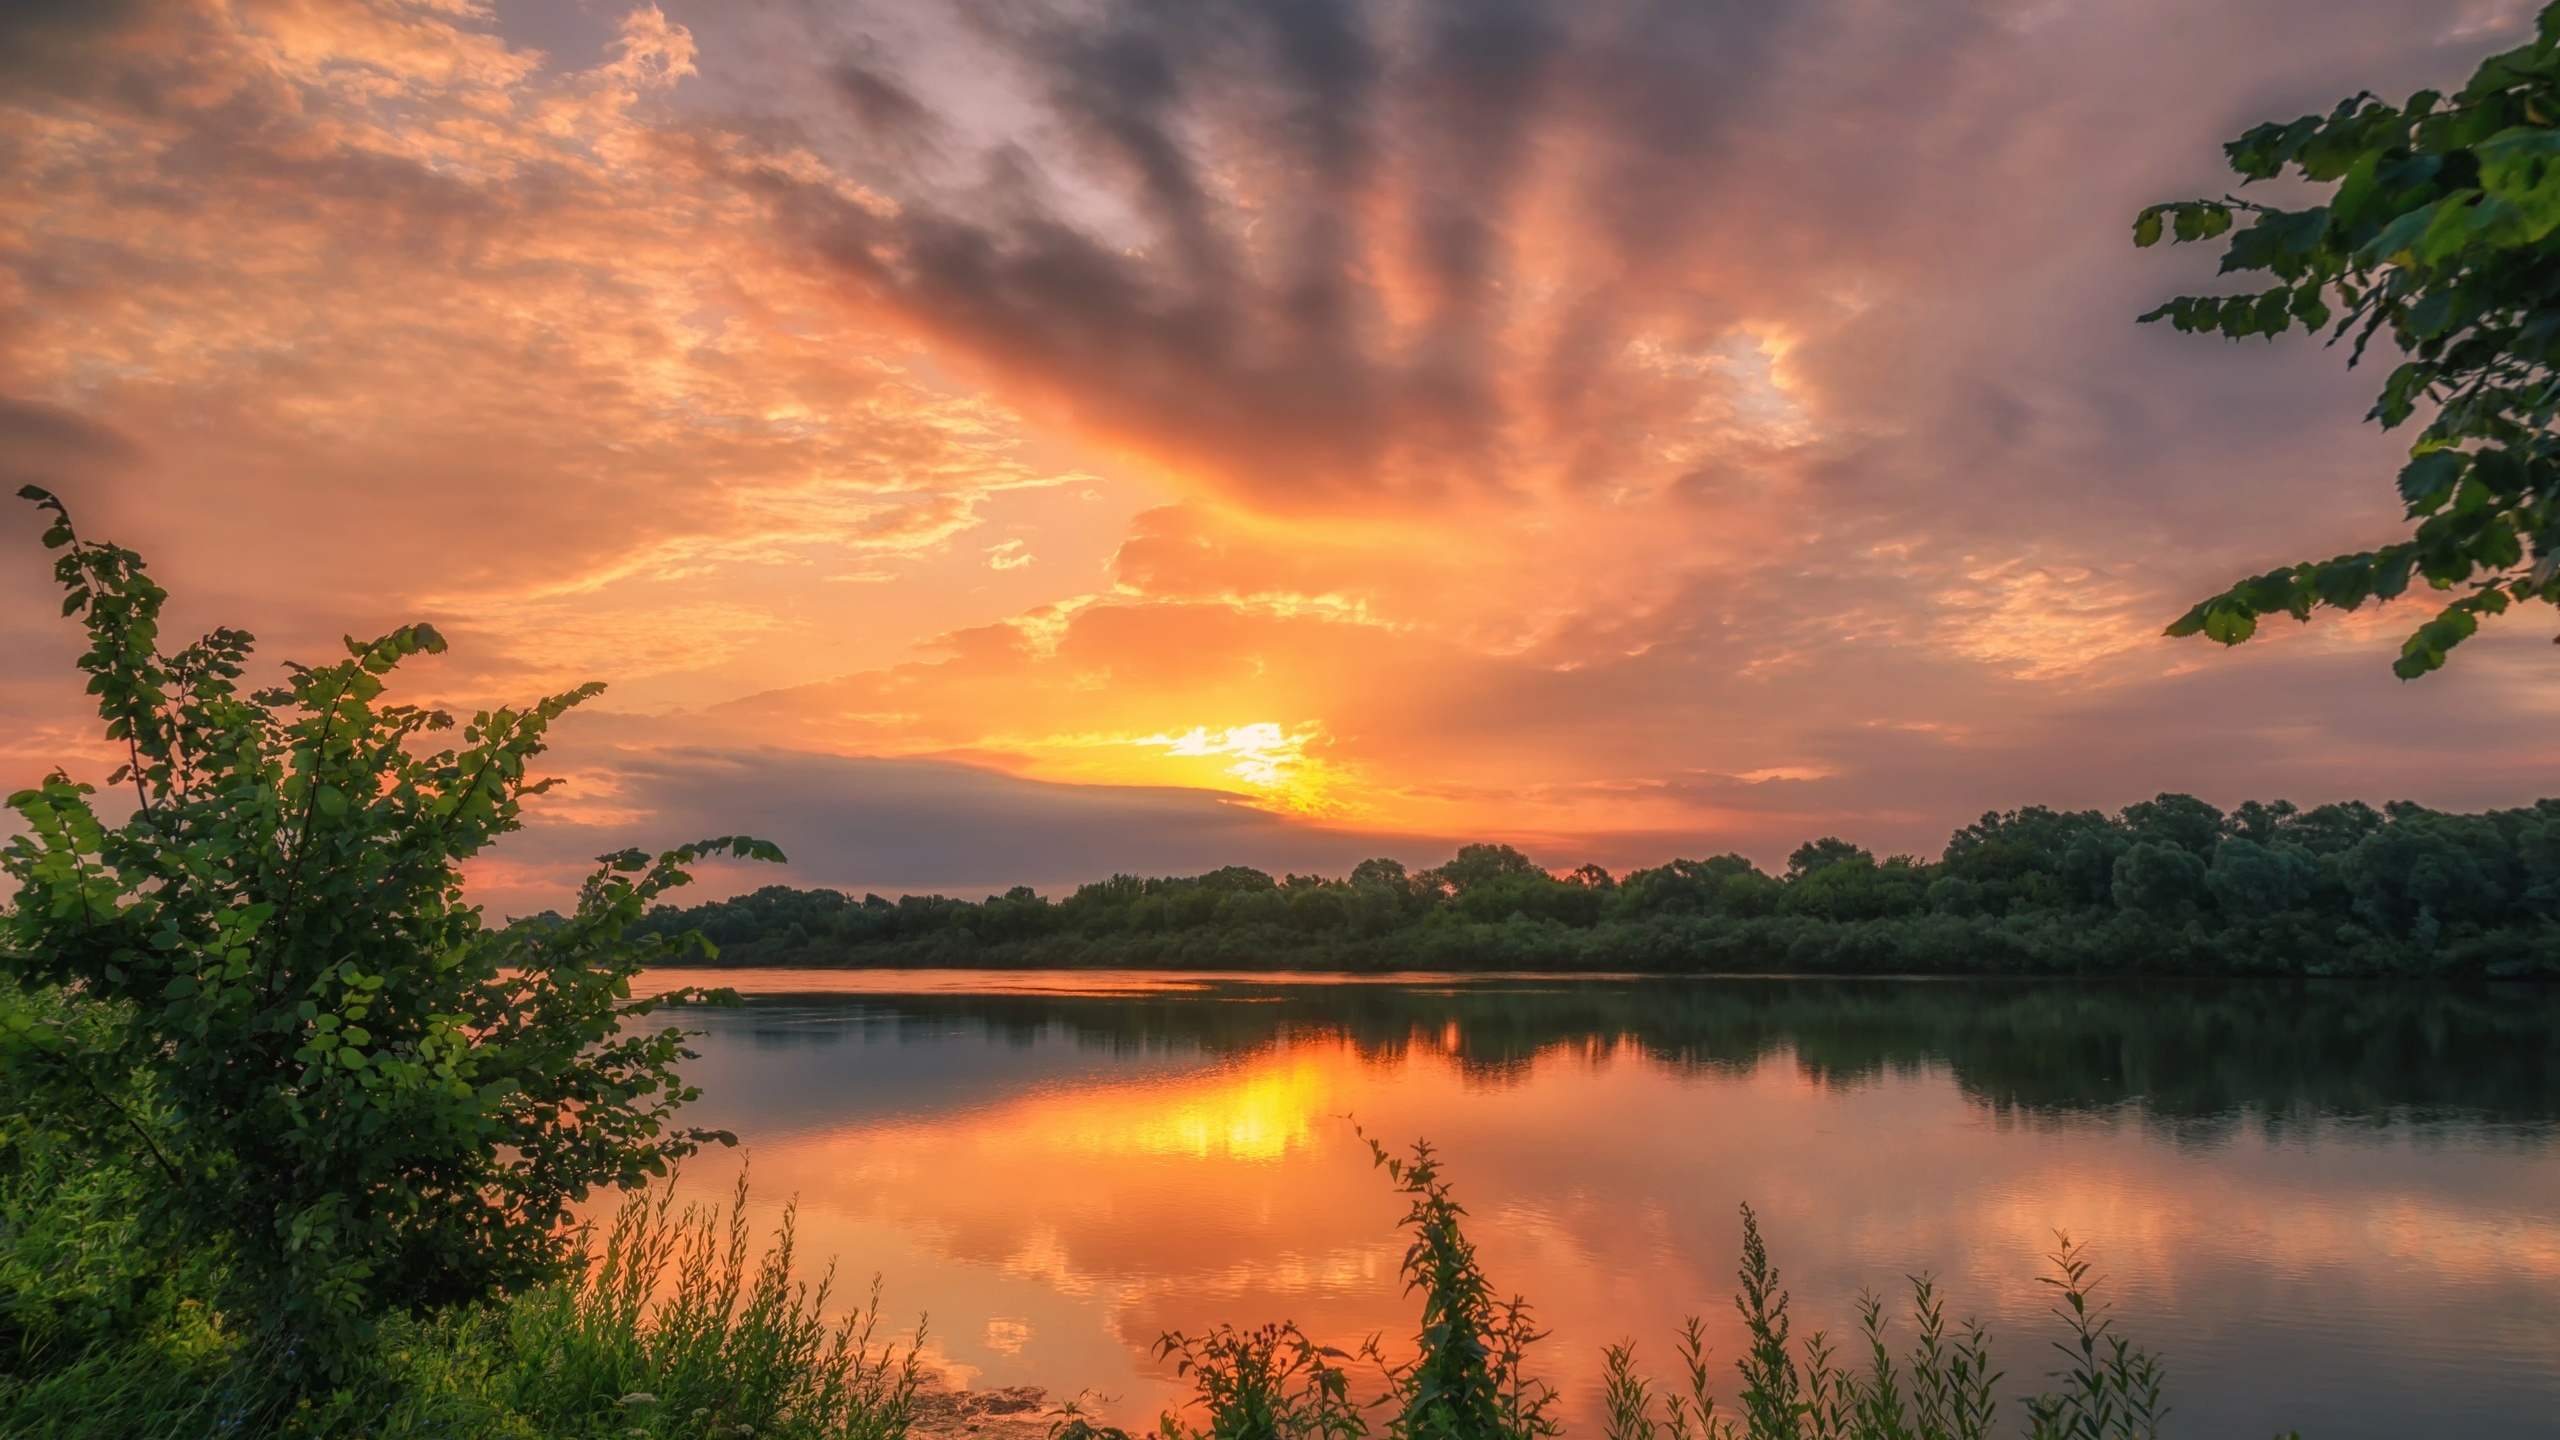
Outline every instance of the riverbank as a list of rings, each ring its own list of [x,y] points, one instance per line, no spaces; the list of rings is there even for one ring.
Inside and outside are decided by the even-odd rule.
[[[856,938],[801,924],[743,924],[736,917],[759,908],[753,896],[654,915],[650,923],[666,934],[700,926],[715,939],[718,953],[689,962],[715,967],[1244,970],[1832,975],[2435,977],[2449,979],[2560,979],[2560,926],[2517,927],[2490,933],[2399,939],[2346,927],[2209,926],[2195,920],[2172,925],[2147,916],[2092,912],[1992,917],[1930,915],[1843,921],[1794,916],[1657,916],[1579,926],[1521,915],[1487,923],[1448,918],[1368,937],[1302,930],[1283,924],[1208,925],[1162,931],[1010,935],[958,925],[909,938]]]

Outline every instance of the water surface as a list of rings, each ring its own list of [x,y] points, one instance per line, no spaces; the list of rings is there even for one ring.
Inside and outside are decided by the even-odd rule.
[[[1730,1298],[1742,1202],[1755,1207],[1804,1329],[1846,1330],[1859,1289],[1932,1273],[1957,1309],[1988,1321],[2013,1384],[2037,1385],[2055,1362],[2041,1262],[2062,1230],[2091,1247],[2122,1325],[2168,1360],[2173,1437],[2554,1436],[2560,1427],[2560,991],[2524,987],[2453,992],[2372,985],[1240,976],[1072,972],[732,971],[704,977],[748,993],[743,1009],[680,1012],[699,1030],[700,1119],[740,1134],[761,1208],[797,1196],[804,1249],[885,1277],[891,1314],[930,1313],[930,1353],[967,1383],[1096,1391],[1134,1429],[1182,1393],[1150,1348],[1164,1331],[1289,1317],[1332,1342],[1410,1333],[1413,1311],[1396,1278],[1401,1207],[1352,1127],[1399,1144],[1426,1135],[1445,1156],[1493,1279],[1528,1296],[1551,1336],[1540,1348],[1577,1433],[1590,1433],[1600,1346],[1629,1337],[1662,1373],[1683,1315],[1705,1316],[1723,1369],[1740,1348]],[[736,1157],[714,1154],[691,1167],[687,1188],[721,1185]]]

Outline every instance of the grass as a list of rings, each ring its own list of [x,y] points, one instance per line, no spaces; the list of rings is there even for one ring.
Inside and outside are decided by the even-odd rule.
[[[576,1275],[483,1309],[385,1323],[365,1374],[326,1394],[295,1393],[281,1378],[289,1369],[183,1290],[183,1271],[118,1311],[102,1291],[131,1285],[120,1261],[135,1247],[129,1219],[90,1209],[98,1194],[10,1195],[7,1236],[16,1264],[0,1294],[14,1347],[0,1355],[0,1432],[17,1440],[204,1440],[208,1437],[377,1437],[392,1440],[896,1440],[907,1432],[919,1350],[875,1341],[879,1297],[829,1323],[832,1273],[813,1284],[793,1280],[794,1226],[789,1211],[759,1259],[744,1214],[744,1176],[730,1204],[676,1208],[672,1184],[624,1203]]]

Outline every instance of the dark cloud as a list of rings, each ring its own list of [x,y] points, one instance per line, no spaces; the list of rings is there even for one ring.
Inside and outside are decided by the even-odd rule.
[[[152,0],[0,0],[0,91],[69,89],[88,80],[95,43],[129,24],[148,10],[166,8]]]
[[[883,145],[911,146],[927,139],[934,127],[933,117],[926,107],[894,77],[850,58],[838,63],[829,73],[836,89],[869,132]]]
[[[1787,336],[1798,397],[1825,434],[1824,490],[1861,522],[2009,530],[2058,525],[2056,468],[2109,504],[2222,493],[2197,471],[2336,392],[2300,383],[2305,366],[2266,366],[2234,395],[2228,368],[2136,338],[2130,316],[2191,276],[2124,243],[2125,217],[2159,192],[2218,186],[2217,142],[2241,124],[2354,88],[2446,80],[2489,32],[2488,19],[2392,0],[2325,6],[2179,3],[2130,12],[1988,0],[1702,3],[1698,0],[1429,0],[1401,8],[1310,0],[1108,0],[1091,6],[986,3],[967,10],[1011,97],[1042,109],[985,154],[1004,182],[974,189],[886,154],[859,159],[898,204],[893,214],[769,172],[785,218],[868,292],[1023,394],[1266,507],[1547,483],[1661,490],[1694,465],[1659,461],[1660,437],[1735,379],[1711,366],[1665,384],[1630,361],[1636,346],[1711,349],[1743,332]]]
[[[1427,4],[1402,17],[1377,7],[1288,0],[1173,6],[1134,0],[1088,12],[989,6],[975,11],[982,34],[1026,70],[1068,144],[1035,156],[1008,146],[988,158],[1008,180],[973,197],[886,165],[894,217],[766,176],[814,243],[876,295],[1091,426],[1200,465],[1270,504],[1300,503],[1333,493],[1504,481],[1505,327],[1517,319],[1518,239],[1545,129],[1577,100],[1558,89],[1603,67],[1570,65],[1580,45],[1565,9],[1531,0]],[[1135,231],[1091,223],[1057,192],[1099,187]],[[1590,350],[1600,330],[1586,323],[1560,343],[1568,353]]]
[[[602,759],[651,813],[605,827],[539,821],[503,847],[509,873],[525,868],[521,882],[476,887],[499,909],[557,904],[563,881],[595,853],[627,845],[657,848],[708,835],[747,831],[776,842],[791,858],[790,867],[718,866],[702,895],[777,882],[885,893],[945,893],[974,898],[1026,883],[1052,895],[1115,873],[1185,874],[1233,863],[1272,871],[1344,874],[1360,860],[1383,854],[1426,865],[1448,858],[1454,843],[1431,837],[1339,831],[1290,821],[1215,792],[1168,787],[1054,784],[940,760],[849,757],[769,750],[674,749],[618,752]]]
[[[129,463],[141,456],[141,448],[117,429],[59,407],[0,394],[0,458],[0,470],[21,483],[30,480],[40,482],[63,471],[83,471]]]

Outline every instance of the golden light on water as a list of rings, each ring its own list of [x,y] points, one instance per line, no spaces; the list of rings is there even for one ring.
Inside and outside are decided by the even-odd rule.
[[[2131,1325],[2162,1336],[2181,1389],[2210,1384],[2265,1307],[2312,1286],[2338,1314],[2394,1314],[2451,1344],[2486,1343],[2475,1298],[2548,1282],[2560,1221],[2536,1195],[2560,1191],[2560,1156],[2357,1132],[2265,1146],[2244,1131],[2204,1145],[2174,1139],[2123,1113],[2034,1118],[1988,1110],[1932,1066],[1834,1081],[1780,1050],[1747,1063],[1684,1067],[1607,1036],[1577,1036],[1487,1068],[1454,1021],[1432,1020],[1392,1048],[1304,1032],[1224,1055],[1117,1040],[1106,1050],[1053,1029],[950,1043],[1070,1056],[1071,1072],[1002,1086],[951,1108],[870,1116],[858,1090],[840,1120],[815,1107],[798,1123],[721,1114],[747,1138],[763,1204],[797,1196],[804,1252],[889,1276],[891,1314],[930,1313],[933,1361],[977,1385],[1029,1383],[1110,1394],[1113,1423],[1143,1425],[1186,1392],[1151,1350],[1164,1332],[1293,1318],[1324,1343],[1406,1342],[1414,1317],[1397,1272],[1404,1204],[1352,1128],[1393,1144],[1430,1136],[1469,1211],[1468,1231],[1497,1287],[1535,1300],[1545,1362],[1578,1417],[1593,1405],[1598,1346],[1637,1336],[1658,1364],[1686,1314],[1702,1315],[1718,1356],[1740,1353],[1729,1301],[1740,1202],[1755,1206],[1804,1328],[1844,1332],[1859,1288],[1926,1271],[1957,1314],[1980,1314],[2032,1381],[2051,1296],[2037,1278],[2059,1230],[2089,1245]],[[800,1103],[839,1051],[777,1050],[778,1066],[715,1035],[704,1043],[706,1090],[735,1104]],[[724,1159],[707,1155],[686,1183],[719,1182]]]
[[[1335,1112],[1343,1070],[1357,1063],[1338,1046],[1310,1050],[1292,1047],[1209,1080],[1135,1091],[1050,1097],[1022,1116],[1018,1140],[1094,1158],[1144,1155],[1251,1161],[1275,1160],[1310,1144],[1322,1119]]]

